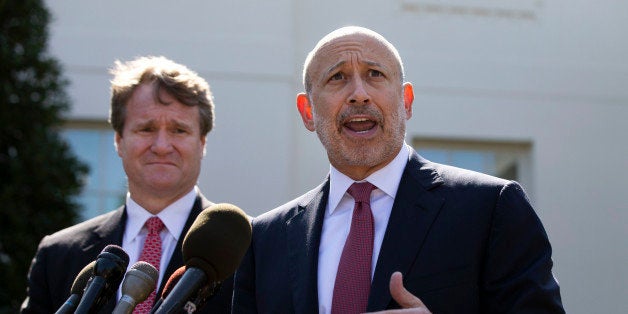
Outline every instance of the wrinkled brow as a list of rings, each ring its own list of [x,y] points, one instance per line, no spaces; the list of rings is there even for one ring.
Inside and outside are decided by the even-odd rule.
[[[325,77],[329,76],[339,68],[345,65],[347,63],[346,59],[338,62],[330,67],[325,71]],[[382,64],[372,61],[361,61],[361,63],[365,63],[367,65],[372,67],[385,68]]]

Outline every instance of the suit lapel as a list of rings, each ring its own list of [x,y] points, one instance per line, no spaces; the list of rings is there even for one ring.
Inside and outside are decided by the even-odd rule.
[[[127,217],[126,213],[125,206],[121,206],[113,212],[111,216],[108,218],[94,230],[93,237],[94,238],[86,239],[85,243],[87,244],[83,249],[85,256],[91,256],[95,253],[93,256],[97,256],[104,247],[110,244],[112,244],[120,246],[121,244]]]
[[[317,278],[318,253],[324,213],[329,193],[329,177],[326,182],[317,188],[311,191],[297,207],[295,215],[286,222],[288,250],[289,276],[292,284],[294,311],[297,313],[317,313],[318,303]]]
[[[432,189],[440,185],[442,181],[435,170],[426,165],[426,161],[413,152],[403,173],[391,213],[376,266],[370,293],[368,309],[370,311],[385,309],[392,300],[389,289],[390,277],[394,271],[401,271],[404,275],[412,267],[433,222],[439,212],[444,200],[430,191]]]
[[[199,193],[192,208],[184,227],[179,237],[175,248],[165,272],[159,288],[156,294],[156,302],[160,297],[164,287],[171,275],[180,267],[184,265],[182,254],[182,243],[189,229],[196,218],[205,208],[209,207],[214,204],[207,200],[203,195]]]

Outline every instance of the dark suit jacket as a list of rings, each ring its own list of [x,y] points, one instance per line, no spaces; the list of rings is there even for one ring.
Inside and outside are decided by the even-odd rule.
[[[124,205],[116,210],[73,226],[43,238],[31,265],[28,277],[28,286],[27,297],[22,306],[22,313],[54,313],[67,299],[70,295],[70,289],[77,274],[89,263],[95,260],[104,247],[111,244],[121,245],[127,215]],[[167,268],[156,296],[160,296],[164,285],[174,271],[184,264],[181,249],[184,237],[193,222],[200,212],[213,204],[200,194],[194,204]],[[204,313],[229,313],[233,286],[233,276],[225,281],[220,289],[199,312]],[[116,304],[114,297],[102,310],[103,313],[111,313]]]
[[[563,313],[558,284],[552,276],[551,247],[543,227],[521,188],[517,183],[461,169],[429,162],[414,152],[405,168],[394,203],[376,266],[368,303],[368,312],[399,307],[389,293],[390,276],[395,271],[402,271],[405,288],[421,299],[433,313]],[[322,185],[302,196],[253,220],[253,238],[249,250],[236,274],[233,313],[318,313],[317,277],[318,252],[325,208],[329,192],[329,178]]]

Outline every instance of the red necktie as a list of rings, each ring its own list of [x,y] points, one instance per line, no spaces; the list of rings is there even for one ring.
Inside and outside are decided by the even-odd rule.
[[[155,267],[159,272],[161,256],[161,246],[162,242],[160,237],[160,233],[164,226],[163,222],[156,216],[150,218],[145,222],[145,226],[148,230],[148,231],[140,257],[138,261],[144,261],[149,263]],[[156,293],[156,290],[153,290],[146,300],[136,306],[133,313],[141,313],[139,314],[149,313],[153,305]]]
[[[371,283],[371,272],[374,231],[374,224],[370,204],[370,195],[375,186],[367,182],[355,183],[348,189],[348,193],[355,199],[350,231],[345,243],[339,264],[334,287],[331,313],[335,314],[346,313],[361,313],[366,312]]]

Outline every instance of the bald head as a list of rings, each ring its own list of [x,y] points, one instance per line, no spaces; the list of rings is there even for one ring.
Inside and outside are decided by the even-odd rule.
[[[329,161],[336,169],[353,179],[359,181],[388,164],[399,153],[404,142],[406,120],[412,116],[413,89],[409,82],[403,82],[404,77],[401,61],[397,50],[382,36],[370,30],[359,27],[345,27],[332,32],[319,41],[307,58],[304,67],[304,82],[306,93],[297,94],[297,106],[305,127],[310,131],[316,132],[327,153]]]
[[[404,77],[404,71],[402,61],[396,48],[380,34],[367,28],[356,26],[347,26],[335,30],[323,37],[309,53],[306,58],[303,70],[303,82],[306,93],[310,94],[312,86],[312,74],[311,67],[315,60],[320,57],[322,51],[324,51],[324,48],[337,41],[347,38],[353,38],[357,40],[366,40],[373,41],[384,46],[389,54],[391,54],[396,61],[398,68],[400,83],[403,83]]]

